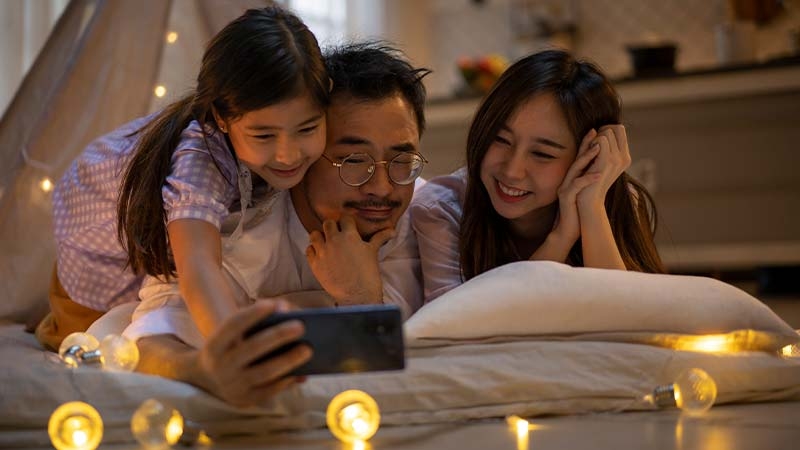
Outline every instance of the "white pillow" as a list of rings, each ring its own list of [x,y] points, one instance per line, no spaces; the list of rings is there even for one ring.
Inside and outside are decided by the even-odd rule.
[[[574,267],[559,263],[542,261],[523,261],[502,266],[472,279],[424,306],[405,323],[405,332],[410,345],[422,345],[422,341],[455,340],[474,340],[513,336],[572,337],[585,334],[600,335],[611,340],[653,343],[674,347],[675,335],[703,335],[736,332],[734,338],[747,340],[737,349],[746,350],[773,350],[800,340],[799,334],[756,298],[737,288],[711,278]]]

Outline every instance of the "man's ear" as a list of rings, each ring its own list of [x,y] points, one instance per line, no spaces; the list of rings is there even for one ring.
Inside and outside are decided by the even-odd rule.
[[[228,129],[227,124],[221,117],[218,113],[215,107],[212,106],[211,110],[215,121],[218,128],[224,133],[228,133]]]

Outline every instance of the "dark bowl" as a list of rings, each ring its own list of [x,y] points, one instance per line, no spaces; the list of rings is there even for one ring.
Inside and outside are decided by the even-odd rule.
[[[627,48],[633,68],[635,77],[642,77],[666,75],[675,73],[675,61],[677,50],[677,46],[673,44],[667,44],[655,46],[631,46]]]

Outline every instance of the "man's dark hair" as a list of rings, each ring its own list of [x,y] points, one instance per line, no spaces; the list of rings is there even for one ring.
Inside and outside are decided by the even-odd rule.
[[[424,112],[426,92],[422,79],[432,71],[426,68],[414,68],[401,51],[382,41],[367,41],[369,42],[352,43],[327,49],[324,56],[327,69],[332,82],[331,96],[346,95],[365,100],[378,100],[401,94],[414,110],[420,135],[424,132],[425,124]]]

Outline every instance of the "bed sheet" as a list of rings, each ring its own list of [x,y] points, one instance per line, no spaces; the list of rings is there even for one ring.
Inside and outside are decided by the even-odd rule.
[[[719,388],[718,404],[800,399],[800,360],[759,352],[718,355],[678,351],[638,344],[599,342],[528,341],[455,345],[409,349],[405,372],[313,377],[301,387],[286,392],[264,408],[236,409],[187,384],[135,373],[115,373],[89,368],[67,369],[53,355],[40,350],[33,336],[25,333],[19,324],[0,324],[0,447],[47,446],[46,423],[52,411],[61,403],[79,399],[95,406],[105,420],[105,443],[124,443],[133,440],[128,427],[132,413],[146,398],[157,398],[174,404],[188,418],[200,423],[211,435],[226,436],[324,428],[324,411],[333,395],[347,389],[361,389],[371,394],[381,407],[383,426],[455,424],[516,414],[528,417],[610,411],[645,411],[653,408],[642,398],[657,385],[668,383],[685,367],[702,367],[714,377]]]

